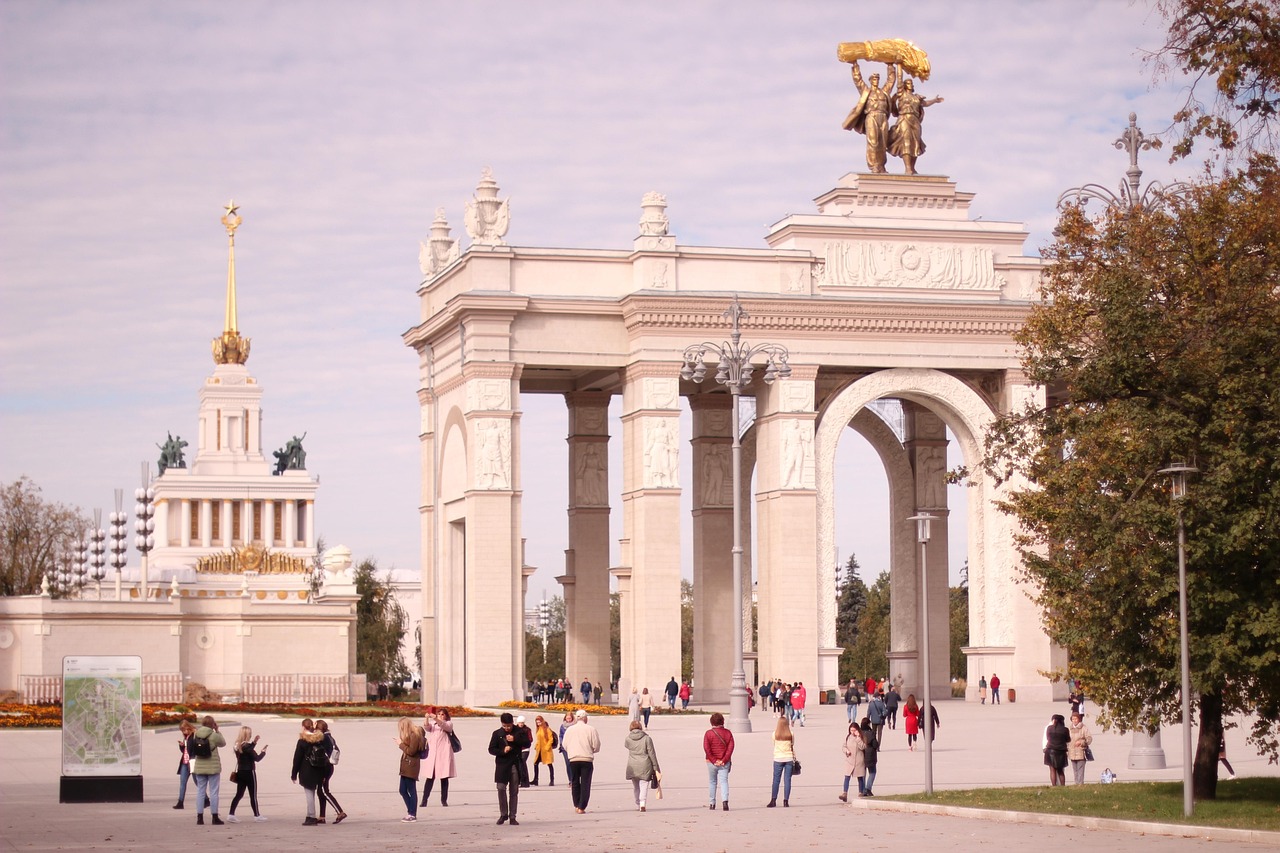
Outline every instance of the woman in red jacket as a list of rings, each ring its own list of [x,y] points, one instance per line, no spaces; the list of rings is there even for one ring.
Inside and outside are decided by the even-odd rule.
[[[909,694],[903,710],[908,745],[910,751],[915,751],[915,743],[919,732],[920,708],[914,694]]]
[[[709,786],[710,810],[715,810],[717,783],[720,790],[720,797],[723,810],[729,811],[729,793],[728,780],[735,743],[732,732],[724,727],[724,716],[717,711],[710,716],[711,727],[704,735],[703,744],[709,775]]]

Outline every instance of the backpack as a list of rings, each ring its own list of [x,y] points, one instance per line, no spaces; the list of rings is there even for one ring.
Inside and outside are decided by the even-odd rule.
[[[553,730],[551,733],[551,747],[553,750],[557,748],[559,744],[559,739],[556,733]]]
[[[329,760],[321,742],[310,744],[306,756],[306,760],[309,765],[314,768],[323,768],[328,766]]]
[[[188,749],[189,755],[196,758],[208,758],[212,757],[212,748],[208,737],[201,737],[194,734],[190,738]]]

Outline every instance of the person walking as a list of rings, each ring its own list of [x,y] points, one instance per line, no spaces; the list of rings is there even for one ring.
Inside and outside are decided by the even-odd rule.
[[[792,778],[796,756],[793,731],[785,715],[779,717],[772,739],[773,749],[773,770],[771,796],[766,808],[775,808],[776,804],[780,780],[783,784],[783,807],[789,807],[789,798]]]
[[[653,705],[653,699],[647,687],[642,689],[640,697],[640,709],[643,720],[644,728],[648,728]]]
[[[878,760],[879,742],[875,735],[868,718],[864,717],[861,722],[860,727],[865,747],[864,752],[865,782],[859,796],[873,797],[873,785],[876,775]]]
[[[554,786],[554,755],[559,743],[559,739],[540,714],[535,719],[534,740],[533,745],[534,769],[532,785],[539,786],[539,773],[541,766],[547,766],[549,777],[549,786]]]
[[[884,725],[887,717],[887,709],[884,702],[883,695],[878,691],[873,693],[869,703],[868,714],[877,742],[881,742]]]
[[[641,698],[637,688],[633,687],[627,703],[628,713],[630,721],[637,721],[641,719]]]
[[[565,768],[565,777],[569,778],[569,760],[568,755],[564,748],[564,738],[567,731],[575,722],[574,712],[568,710],[564,715],[559,730],[558,742],[559,746],[559,751],[564,760]],[[637,716],[632,719],[638,719],[638,710]],[[638,694],[634,694],[637,698],[638,704]]]
[[[978,687],[979,695],[981,702],[979,703],[985,705],[987,696],[988,683],[985,676],[980,676]]]
[[[716,712],[710,716],[710,727],[704,735],[703,741],[704,755],[708,766],[709,781],[710,810],[714,811],[716,807],[717,786],[719,787],[721,804],[724,811],[729,811],[729,776],[735,744],[733,733],[725,728],[723,714]]]
[[[1001,704],[999,691],[1001,682],[997,674],[993,674],[989,682],[993,706],[996,704]]]
[[[683,681],[680,686],[679,693],[679,697],[681,701],[681,706],[682,710],[687,709],[691,696],[691,687],[688,681]]]
[[[583,704],[591,704],[591,700],[593,689],[591,681],[584,678],[579,688]]]
[[[425,735],[422,729],[414,724],[412,718],[402,716],[398,722],[397,736],[393,738],[400,752],[399,767],[399,793],[406,806],[407,814],[400,822],[415,822],[418,808],[417,785],[421,769],[421,763],[425,750]]]
[[[322,735],[324,751],[327,759],[317,789],[319,804],[319,815],[317,822],[323,825],[326,821],[326,808],[330,803],[333,807],[335,815],[334,825],[346,819],[347,815],[331,792],[330,783],[340,757],[340,751],[326,721],[322,720],[315,720],[314,729]]]
[[[195,777],[197,797],[197,825],[204,825],[203,810],[207,804],[210,808],[212,825],[221,825],[225,823],[218,814],[220,779],[222,769],[218,749],[226,745],[225,737],[219,732],[215,719],[211,716],[204,716],[201,725],[192,734],[188,748],[191,759],[190,773]]]
[[[1070,739],[1070,732],[1064,723],[1064,717],[1058,713],[1051,716],[1051,722],[1045,730],[1043,739],[1044,747],[1044,764],[1048,767],[1051,786],[1065,786],[1065,770]]]
[[[904,719],[909,751],[915,751],[915,744],[918,739],[921,710],[913,694],[909,694],[904,707]]]
[[[562,742],[562,747],[565,751],[569,762],[569,776],[572,800],[576,813],[581,814],[585,813],[589,805],[595,754],[599,752],[601,745],[598,733],[588,722],[587,712],[579,708],[575,714],[575,723],[566,730]]]
[[[527,745],[521,750],[518,768],[520,778],[519,787],[524,788],[530,787],[527,763],[533,742],[534,734],[527,724],[524,715],[516,715],[515,720],[515,726],[521,735],[521,740]]]
[[[805,709],[807,701],[807,691],[804,687],[802,682],[797,681],[795,686],[791,692],[791,704],[793,721],[797,721],[802,728],[806,725]]]
[[[847,720],[851,723],[857,722],[861,698],[858,692],[856,680],[851,679],[845,691],[843,696],[846,707]]]
[[[302,726],[295,749],[291,770],[291,782],[303,786],[306,807],[306,816],[302,825],[311,826],[319,824],[316,814],[316,790],[319,786],[329,765],[325,740],[323,732],[316,731],[314,721],[308,718],[302,721]]]
[[[1086,754],[1092,741],[1091,733],[1085,724],[1081,713],[1077,712],[1071,715],[1071,722],[1068,727],[1070,738],[1067,756],[1073,771],[1074,782],[1078,785],[1085,783],[1085,777],[1087,758]]]
[[[859,796],[865,796],[865,758],[866,744],[863,738],[862,731],[857,722],[851,722],[848,727],[843,746],[843,752],[845,759],[844,766],[843,789],[837,798],[843,802],[848,802],[848,793],[851,777],[856,777]]]
[[[178,744],[178,748],[180,752],[180,759],[177,771],[179,778],[179,795],[176,804],[171,808],[176,809],[183,809],[186,791],[191,773],[190,768],[191,758],[188,751],[188,742],[196,727],[188,721],[182,720],[179,725],[180,738]]]
[[[887,713],[886,718],[887,727],[892,730],[896,730],[899,704],[902,702],[902,698],[897,689],[894,685],[890,685],[884,696],[884,702]]]
[[[500,715],[500,726],[491,736],[488,751],[495,759],[495,780],[500,814],[496,824],[501,825],[509,821],[512,826],[520,825],[517,819],[520,777],[521,752],[529,746],[528,739],[523,730],[516,727],[513,717],[508,711]]]
[[[656,752],[652,739],[638,722],[631,722],[624,744],[628,752],[625,778],[633,783],[634,801],[640,812],[645,812],[648,791],[651,785],[656,787],[660,778],[660,769]]]
[[[673,674],[667,684],[665,690],[665,694],[671,710],[675,710],[675,704],[679,691],[679,685]]]
[[[242,726],[238,735],[233,750],[237,760],[237,767],[235,772],[236,792],[228,810],[227,823],[239,822],[234,811],[246,792],[249,794],[250,804],[255,820],[261,822],[267,819],[260,813],[257,800],[256,763],[265,758],[267,745],[263,746],[261,752],[256,752],[256,746],[259,740],[259,736],[254,736],[249,726]]]
[[[420,805],[421,809],[426,807],[437,779],[440,781],[440,798],[442,807],[448,807],[449,780],[456,776],[456,765],[451,736],[455,728],[450,714],[446,708],[429,708],[423,727],[427,748],[427,755],[423,762],[422,767],[426,772]]]

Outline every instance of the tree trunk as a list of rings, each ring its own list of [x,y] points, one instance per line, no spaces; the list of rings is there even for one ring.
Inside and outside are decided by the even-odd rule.
[[[1193,797],[1195,801],[1216,799],[1217,769],[1219,758],[1219,749],[1223,734],[1222,717],[1222,697],[1220,688],[1214,692],[1200,695],[1200,727],[1193,769]]]

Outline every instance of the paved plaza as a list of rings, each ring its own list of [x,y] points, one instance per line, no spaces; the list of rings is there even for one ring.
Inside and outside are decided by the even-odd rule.
[[[592,717],[602,738],[588,813],[578,816],[572,808],[562,762],[557,765],[556,784],[521,791],[519,827],[498,826],[492,760],[485,748],[497,719],[471,718],[456,721],[463,746],[448,808],[440,808],[437,793],[416,824],[402,824],[403,805],[398,795],[395,720],[335,720],[332,727],[343,753],[331,786],[350,816],[343,824],[303,828],[304,796],[288,777],[299,721],[272,716],[237,715],[219,720],[230,742],[239,723],[251,725],[270,748],[259,768],[260,806],[269,821],[255,824],[246,798],[236,812],[248,821],[219,827],[194,825],[194,784],[189,788],[185,810],[176,812],[176,730],[144,732],[145,804],[58,804],[60,731],[0,731],[0,851],[237,849],[279,851],[305,844],[324,850],[668,850],[721,851],[832,848],[859,850],[904,846],[923,851],[971,848],[981,843],[1009,850],[1033,844],[1036,852],[1088,850],[1198,850],[1204,839],[897,811],[876,799],[840,804],[844,706],[814,706],[796,741],[805,772],[794,780],[790,808],[766,809],[771,778],[771,716],[755,710],[753,733],[738,736],[731,780],[730,812],[709,813],[701,737],[707,726],[706,716],[653,717],[650,727],[664,775],[664,800],[650,799],[647,813],[637,813],[624,774],[626,717]],[[935,788],[1047,784],[1040,749],[1040,734],[1051,713],[1067,713],[1066,703],[985,705],[948,700],[937,704],[941,720],[934,756]],[[1175,727],[1163,732],[1168,769],[1138,773],[1124,769],[1131,737],[1096,733],[1090,782],[1108,765],[1124,780],[1181,780],[1180,731]],[[922,790],[924,754],[908,751],[902,727],[886,733],[874,790],[880,797]],[[1228,754],[1238,775],[1280,775],[1280,769],[1254,754],[1238,728],[1228,734]],[[1220,837],[1214,849],[1260,850],[1274,846],[1275,838],[1260,843]],[[229,748],[222,750],[224,768],[220,810],[225,817],[235,787],[225,781],[231,765]]]

